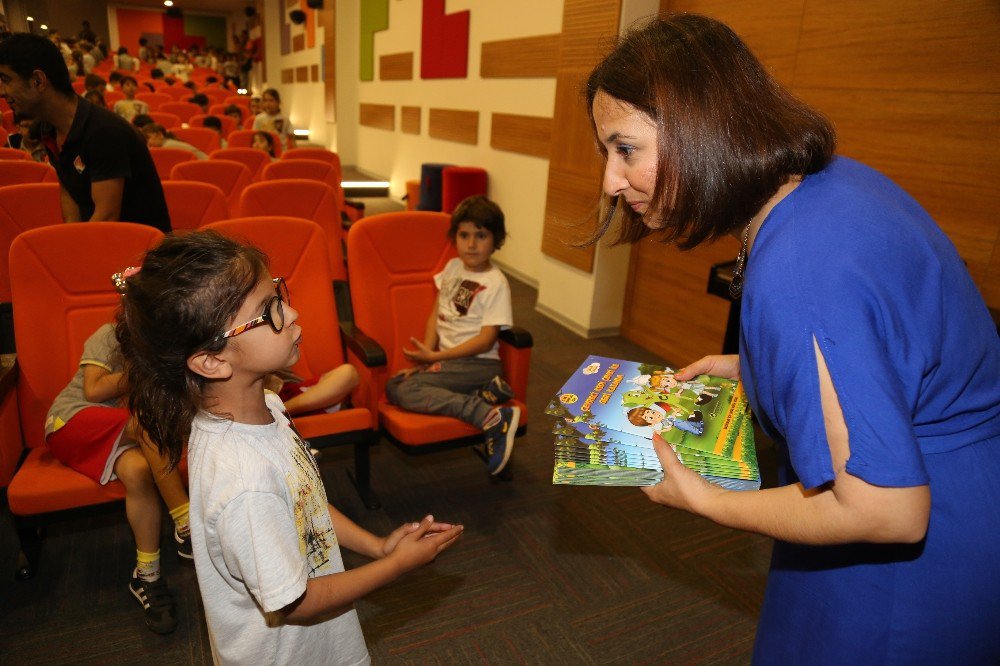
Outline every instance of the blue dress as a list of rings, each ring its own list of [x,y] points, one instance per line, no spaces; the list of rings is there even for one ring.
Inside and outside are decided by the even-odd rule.
[[[848,427],[851,454],[846,470],[874,486],[903,487],[930,484],[932,507],[927,537],[916,545],[802,546],[776,541],[754,651],[755,663],[866,664],[1000,664],[1000,341],[988,310],[951,242],[918,203],[885,176],[848,158],[838,157],[822,172],[809,176],[774,208],[761,227],[748,259],[741,317],[741,371],[752,407],[766,432],[775,440],[782,461],[781,482],[814,488],[835,479],[821,411],[813,338],[819,341]]]

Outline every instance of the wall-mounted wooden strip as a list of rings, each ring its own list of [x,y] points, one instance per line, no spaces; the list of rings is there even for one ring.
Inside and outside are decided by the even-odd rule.
[[[544,158],[549,158],[551,131],[552,133],[552,118],[508,114],[492,113],[490,145],[495,149],[509,151]]]
[[[559,61],[560,34],[551,34],[515,39],[486,42],[482,43],[480,77],[485,78],[555,77]]]
[[[420,135],[421,127],[421,107],[401,106],[401,130],[403,133]]]
[[[292,68],[289,68],[281,70],[281,81],[283,84],[290,83],[294,83],[294,71]]]
[[[295,73],[295,78],[296,82],[308,82],[309,78],[309,66],[301,66],[296,68]]]
[[[336,18],[333,3],[329,2],[318,12],[320,25],[323,29],[324,42],[321,48],[323,63],[322,75],[324,86],[324,102],[325,118],[328,123],[335,123],[337,118],[336,109],[336,68],[335,64],[336,52]]]
[[[589,273],[593,268],[594,246],[580,248],[573,246],[587,238],[593,231],[600,191],[600,180],[593,175],[576,174],[565,170],[549,170],[543,234],[543,252],[547,255]]]
[[[431,108],[429,112],[429,135],[434,138],[474,145],[478,143],[478,127],[479,113],[475,111]]]
[[[373,104],[361,103],[359,111],[359,123],[364,126],[372,127],[391,131],[395,129],[395,107],[392,105]]]
[[[304,50],[306,41],[305,33],[301,33],[296,35],[292,37],[292,46],[293,52],[296,52]]]
[[[319,73],[320,69],[318,64],[314,64],[310,66],[310,76],[309,78],[311,82],[317,82],[320,80]]]
[[[414,56],[412,52],[392,54],[381,56],[379,60],[379,78],[382,80],[412,80],[413,76],[413,68]]]

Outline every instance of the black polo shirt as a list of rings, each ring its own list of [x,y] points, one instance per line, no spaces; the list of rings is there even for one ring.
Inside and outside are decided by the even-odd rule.
[[[81,220],[88,221],[96,210],[91,193],[91,183],[120,178],[125,179],[119,220],[150,225],[164,232],[171,231],[169,215],[161,183],[147,145],[137,129],[117,115],[80,97],[70,130],[62,146],[57,146],[53,130],[43,136],[45,146],[62,186],[80,208]]]

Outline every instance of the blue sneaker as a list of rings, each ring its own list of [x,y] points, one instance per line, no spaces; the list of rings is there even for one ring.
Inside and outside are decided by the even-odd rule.
[[[487,467],[490,474],[495,475],[499,474],[509,462],[520,415],[520,407],[503,407],[498,410],[501,417],[499,422],[485,431],[485,451],[487,458]]]

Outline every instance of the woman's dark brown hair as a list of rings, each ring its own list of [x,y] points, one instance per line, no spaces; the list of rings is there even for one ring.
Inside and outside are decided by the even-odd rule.
[[[129,409],[172,468],[178,463],[194,417],[204,406],[204,388],[208,380],[187,368],[187,358],[199,351],[222,351],[229,339],[217,340],[266,272],[266,257],[258,249],[232,241],[210,230],[175,237],[169,236],[146,254],[140,271],[126,279],[124,297],[116,324],[116,336],[121,347],[127,381]]]
[[[835,134],[827,119],[785,91],[768,73],[732,29],[713,19],[696,15],[662,16],[628,32],[589,76],[585,95],[593,124],[593,101],[599,90],[646,113],[657,129],[658,162],[655,189],[646,214],[657,218],[665,242],[677,242],[685,249],[719,238],[746,224],[791,176],[812,174],[826,167],[835,148]],[[596,242],[616,221],[620,223],[615,244],[636,242],[652,231],[630,207],[606,195],[602,200],[601,221],[591,241]],[[607,150],[598,137],[602,152]]]

